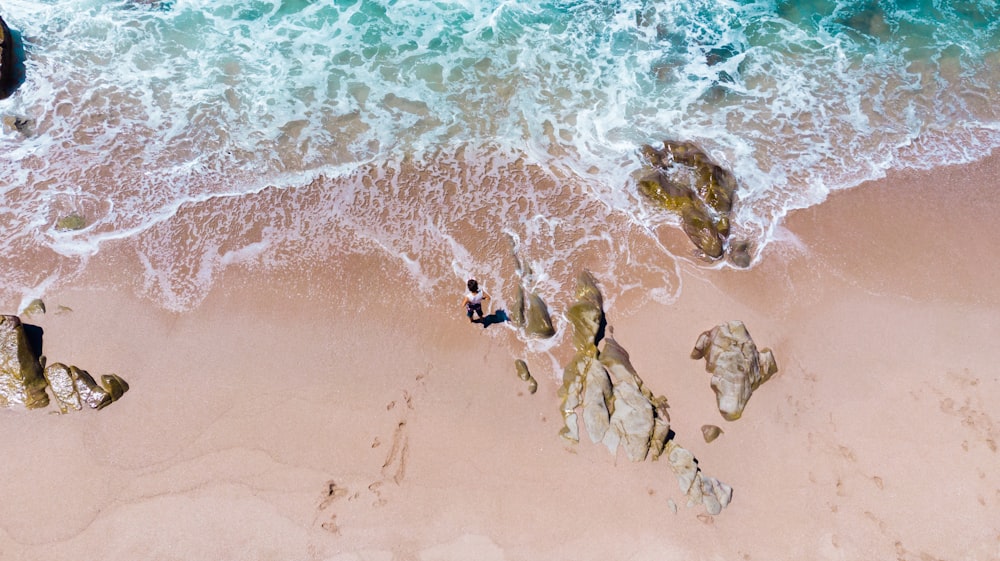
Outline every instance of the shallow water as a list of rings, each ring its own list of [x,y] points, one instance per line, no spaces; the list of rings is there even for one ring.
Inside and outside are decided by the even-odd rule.
[[[617,291],[627,290],[642,272],[655,272],[665,280],[652,291],[667,300],[677,293],[676,259],[689,257],[661,243],[662,229],[677,218],[648,208],[634,192],[640,145],[666,139],[695,140],[740,181],[733,235],[754,239],[757,258],[788,211],[821,203],[831,191],[853,187],[892,168],[933,166],[979,159],[1000,143],[1000,111],[991,103],[1000,80],[1000,9],[993,1],[737,1],[501,2],[182,0],[159,2],[80,0],[6,1],[0,14],[25,40],[27,79],[14,97],[0,102],[0,114],[33,118],[33,134],[0,133],[0,215],[9,232],[0,245],[14,264],[0,273],[4,293],[40,297],[48,287],[69,281],[105,243],[129,243],[144,271],[139,287],[168,309],[196,307],[223,268],[234,263],[292,266],[343,251],[381,251],[403,262],[426,291],[478,275],[498,288],[510,282],[511,246],[532,269],[527,282],[546,295],[565,290],[580,267],[590,267]],[[62,230],[58,221],[73,214],[85,219],[81,230]]]

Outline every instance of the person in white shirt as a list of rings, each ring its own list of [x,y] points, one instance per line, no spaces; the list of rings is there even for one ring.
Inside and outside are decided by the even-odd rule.
[[[467,283],[468,292],[465,296],[463,303],[465,305],[467,316],[471,322],[476,322],[483,319],[484,315],[482,305],[483,301],[490,301],[490,296],[485,290],[480,288],[476,279],[470,279]],[[478,320],[473,318],[474,313],[478,315]]]

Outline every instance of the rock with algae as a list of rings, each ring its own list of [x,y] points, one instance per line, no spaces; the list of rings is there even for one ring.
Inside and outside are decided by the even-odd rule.
[[[86,219],[82,216],[76,213],[72,213],[58,219],[55,226],[57,230],[63,231],[80,230],[86,227]]]
[[[700,335],[691,354],[692,359],[706,358],[706,370],[712,374],[711,386],[716,395],[719,411],[726,420],[734,421],[740,418],[753,392],[762,384],[769,380],[778,369],[772,353],[769,349],[763,349],[759,352],[743,323],[737,320],[716,326]]]
[[[33,315],[44,314],[46,313],[46,307],[44,303],[41,299],[34,299],[26,305],[22,311],[21,310],[21,315],[29,317]]]
[[[550,338],[556,334],[546,303],[536,292],[532,292],[528,298],[525,313],[525,330],[528,335],[540,338]]]
[[[45,390],[46,383],[41,365],[19,318],[11,315],[0,315],[0,407],[22,406],[31,409],[48,406],[49,398]]]
[[[567,312],[567,318],[573,327],[573,343],[577,352],[586,352],[597,345],[603,337],[606,321],[603,309],[603,298],[595,280],[589,271],[584,271],[577,277],[576,300]]]
[[[653,204],[676,214],[681,218],[682,228],[694,245],[706,256],[712,259],[719,259],[725,254],[730,230],[730,215],[736,198],[737,182],[733,173],[714,162],[702,149],[692,142],[680,142],[667,140],[661,149],[650,145],[643,146],[642,153],[649,165],[642,173],[637,182],[639,192]],[[731,261],[738,266],[748,266],[749,262],[746,243],[735,246],[739,250]]]
[[[534,394],[537,390],[537,381],[532,376],[525,361],[521,359],[517,359],[515,362],[515,367],[518,377],[522,380],[528,383],[528,387],[529,393]]]

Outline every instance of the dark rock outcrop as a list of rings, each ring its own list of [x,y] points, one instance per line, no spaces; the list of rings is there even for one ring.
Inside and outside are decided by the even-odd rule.
[[[730,215],[736,199],[737,181],[732,172],[715,163],[700,147],[690,142],[666,141],[661,149],[647,145],[642,147],[642,153],[651,168],[644,170],[638,181],[639,192],[653,204],[680,216],[683,230],[702,254],[711,259],[718,259],[724,256],[730,231]],[[749,247],[745,244],[740,247],[740,253],[732,260],[734,264],[750,263],[743,255]]]
[[[721,324],[700,335],[691,354],[692,359],[706,358],[706,370],[712,374],[711,386],[716,395],[719,411],[726,420],[733,421],[740,418],[745,407],[753,392],[762,384],[769,380],[778,369],[772,353],[769,349],[763,349],[759,352],[743,323],[739,321],[732,321],[725,324]]]

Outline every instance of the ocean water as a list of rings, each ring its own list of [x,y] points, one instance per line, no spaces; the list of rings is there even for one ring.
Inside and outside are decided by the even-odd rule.
[[[788,211],[820,204],[831,191],[851,188],[892,168],[927,167],[977,160],[1000,144],[1000,8],[994,0],[649,0],[591,1],[193,0],[4,0],[0,15],[24,39],[26,79],[14,96],[0,102],[0,115],[31,119],[27,131],[0,131],[0,251],[11,263],[0,270],[0,290],[29,299],[72,280],[107,244],[124,244],[142,266],[136,288],[167,309],[186,310],[199,305],[223,269],[236,263],[263,268],[306,266],[340,252],[377,252],[406,265],[420,290],[461,292],[465,277],[475,274],[496,292],[508,290],[516,276],[546,297],[559,298],[582,267],[591,268],[612,295],[637,288],[640,273],[656,273],[663,285],[642,288],[666,300],[680,291],[676,270],[681,260],[716,268],[660,243],[663,228],[677,228],[677,218],[648,207],[635,191],[640,146],[666,139],[695,141],[740,182],[733,236],[750,239],[758,263]],[[66,217],[82,218],[69,230]]]

